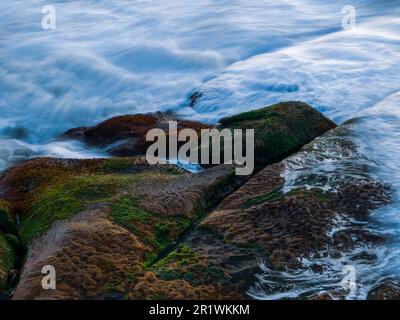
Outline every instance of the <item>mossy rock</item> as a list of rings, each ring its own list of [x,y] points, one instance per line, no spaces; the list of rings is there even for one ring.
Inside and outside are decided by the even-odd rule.
[[[129,196],[123,196],[113,204],[110,216],[114,222],[127,229],[135,235],[139,237],[144,243],[152,248],[152,254],[148,255],[144,262],[144,266],[150,263],[156,257],[157,253],[163,250],[170,244],[190,225],[191,221],[190,218],[177,216],[164,216],[153,212],[149,212],[141,208],[139,199]]]
[[[14,258],[15,260],[14,252],[12,248],[7,241],[3,234],[0,233],[0,292],[1,292],[5,289],[9,271],[13,268],[14,264]]]
[[[224,279],[225,273],[221,267],[211,262],[205,257],[193,251],[191,247],[185,244],[181,244],[176,250],[170,253],[164,258],[156,263],[150,268],[163,280],[184,280],[195,286],[203,285],[204,284],[217,283]]]
[[[221,128],[238,129],[255,129],[255,160],[258,165],[267,165],[279,161],[326,132],[336,127],[334,123],[312,107],[302,102],[293,101],[291,102],[285,102],[259,109],[224,118],[220,120]]]
[[[4,237],[8,244],[13,250],[15,254],[16,259],[21,259],[26,253],[26,249],[24,245],[22,243],[17,235],[11,234],[5,234]]]
[[[50,298],[66,299],[73,298],[94,299],[102,297],[115,296],[122,297],[131,292],[131,286],[135,286],[138,279],[167,247],[171,245],[205,212],[209,205],[213,205],[233,190],[241,180],[234,175],[234,167],[225,165],[214,167],[197,174],[188,173],[172,165],[150,166],[144,158],[128,158],[88,160],[54,159],[45,158],[28,161],[7,171],[0,180],[0,184],[5,186],[7,198],[14,198],[20,212],[21,225],[18,231],[23,245],[18,237],[7,233],[7,248],[20,252],[27,246],[29,250],[15,295],[15,299]],[[63,285],[53,291],[41,291],[36,265],[53,264],[57,269],[58,282]],[[218,271],[210,266],[209,275],[217,275]],[[188,280],[193,273],[193,283],[197,283],[195,273],[189,271]]]
[[[269,270],[291,272],[303,271],[319,273],[318,263],[322,257],[338,257],[356,252],[362,247],[370,249],[382,244],[385,239],[383,236],[365,228],[369,213],[390,203],[391,199],[391,189],[371,175],[353,139],[352,131],[348,125],[330,131],[304,147],[297,153],[283,161],[266,167],[257,173],[236,191],[226,198],[194,228],[183,237],[181,246],[150,267],[155,274],[155,278],[165,287],[189,282],[195,289],[197,285],[220,286],[224,291],[241,292],[241,298],[249,298],[252,289],[264,288],[258,277],[261,274],[269,277],[264,292],[287,292],[289,285],[296,289],[297,283],[288,281],[282,282],[271,273],[270,278],[260,266],[260,260]],[[376,294],[370,294],[390,297],[395,296],[397,288],[392,285],[385,287]],[[154,278],[150,278],[145,284],[153,287],[152,294],[157,295],[164,290],[151,284]],[[232,120],[232,125],[253,119],[253,114]],[[326,158],[333,162],[334,172],[322,170],[326,168]],[[317,259],[313,266],[304,263]],[[373,259],[365,263],[374,263]]]
[[[122,174],[98,172],[94,171],[75,174],[65,175],[60,179],[53,179],[51,184],[46,184],[44,187],[40,188],[40,192],[35,192],[27,216],[22,219],[20,234],[25,244],[40,235],[44,234],[55,221],[67,219],[80,212],[90,205],[95,205],[101,203],[110,203],[114,201],[117,194],[123,192],[124,189],[128,189],[150,178],[151,173]],[[109,168],[107,160],[103,166]]]

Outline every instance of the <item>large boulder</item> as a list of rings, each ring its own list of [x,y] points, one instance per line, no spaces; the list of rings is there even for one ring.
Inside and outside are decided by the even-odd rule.
[[[301,297],[313,299],[322,293],[314,292],[323,284],[319,281],[316,289],[311,283],[320,275],[331,272],[324,258],[338,259],[345,254],[353,260],[362,258],[356,249],[365,248],[365,256],[373,256],[367,252],[386,239],[369,229],[366,221],[370,212],[390,202],[390,189],[369,173],[369,161],[363,156],[354,140],[353,125],[347,124],[331,131],[307,145],[298,153],[279,163],[266,167],[253,177],[234,193],[223,200],[217,208],[204,219],[168,255],[151,265],[149,273],[131,292],[132,297],[145,299],[150,297],[173,298],[181,296],[174,291],[169,291],[164,288],[177,288],[182,281],[199,286],[218,286],[240,298],[259,297],[285,297],[285,293],[297,289],[296,274],[310,274],[310,286]],[[347,294],[339,284],[330,286],[334,289],[329,295],[341,299]],[[200,291],[194,298],[202,298]],[[370,263],[367,258],[362,263]]]
[[[224,118],[220,120],[220,128],[237,129],[255,129],[255,158],[256,164],[263,166],[279,161],[296,151],[319,136],[336,127],[336,125],[322,114],[307,104],[299,101],[291,101],[277,104],[259,109],[246,112],[230,117]]]
[[[166,247],[170,245],[198,218],[211,206],[238,187],[242,178],[236,177],[232,166],[218,166],[197,174],[190,174],[174,166],[150,166],[144,158],[126,158],[83,160],[67,160],[44,158],[25,162],[7,171],[1,179],[2,195],[18,204],[21,216],[20,237],[29,249],[14,299],[50,299],[125,298],[131,284],[135,282],[141,273]],[[46,265],[55,266],[57,277],[57,290],[45,290],[41,287],[42,269]]]
[[[263,170],[244,187],[221,203],[217,209],[204,219],[207,213],[251,177],[235,175],[235,167],[231,165],[214,166],[196,174],[188,173],[173,165],[149,165],[144,157],[82,160],[39,158],[19,164],[0,176],[0,197],[12,202],[14,212],[18,214],[20,222],[17,238],[28,250],[14,299],[85,299],[108,298],[124,299],[191,298],[195,299],[228,298],[236,299],[244,297],[248,284],[254,280],[255,270],[259,269],[257,260],[269,250],[277,266],[294,265],[293,258],[320,249],[313,236],[306,238],[309,249],[303,252],[298,248],[304,231],[308,236],[311,223],[293,229],[294,241],[287,240],[291,248],[291,260],[280,254],[281,244],[268,242],[268,231],[272,237],[289,222],[285,219],[293,206],[288,199],[281,204],[269,204],[270,216],[263,216],[266,209],[257,209],[269,202],[269,193],[274,198],[276,189],[283,188],[285,165],[281,163]],[[256,154],[260,153],[259,164],[273,162],[296,150],[322,133],[336,126],[306,104],[291,102],[270,107],[272,112],[263,109],[221,121],[228,128],[256,129]],[[175,118],[162,114],[115,117],[95,127],[74,129],[65,134],[106,148],[115,154],[133,155],[145,153],[144,137],[148,130],[154,128],[166,128],[167,120]],[[322,213],[321,230],[330,224],[333,207],[321,202],[326,197],[314,189],[308,193],[301,190],[288,198],[298,196],[299,205],[306,205],[305,212],[300,212],[301,217],[308,220],[313,215],[307,212],[317,204]],[[57,290],[43,290],[41,283],[43,277],[42,268],[48,264],[56,268]],[[208,126],[188,121],[181,121],[178,130],[188,127],[200,130]],[[276,220],[277,227],[268,228],[268,219]],[[303,118],[299,127],[294,123],[295,117]],[[288,197],[277,192],[279,202]]]

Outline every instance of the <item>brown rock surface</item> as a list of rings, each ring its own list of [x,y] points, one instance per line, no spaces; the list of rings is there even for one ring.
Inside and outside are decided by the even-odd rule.
[[[168,135],[168,121],[177,121],[178,127],[177,133],[186,128],[190,128],[199,132],[202,129],[210,128],[210,126],[194,121],[184,120],[177,119],[176,115],[164,113],[156,113],[152,114],[143,114],[116,116],[105,121],[93,127],[83,127],[71,129],[66,132],[62,136],[64,137],[78,139],[95,146],[105,147],[109,153],[115,156],[131,156],[144,155],[147,149],[153,142],[146,142],[146,135],[149,130],[157,128],[165,130]]]
[[[261,261],[271,270],[280,271],[289,271],[303,268],[302,258],[332,257],[341,255],[351,251],[356,246],[372,247],[385,240],[381,236],[372,232],[364,224],[350,223],[359,219],[366,219],[371,211],[390,202],[390,191],[386,186],[372,178],[368,172],[368,161],[362,157],[353,141],[351,126],[344,126],[331,131],[303,148],[300,152],[277,164],[269,166],[254,176],[234,193],[223,200],[216,210],[209,214],[184,240],[181,245],[151,267],[158,279],[172,283],[183,280],[195,284],[220,286],[227,292],[237,292],[244,298],[248,298],[248,290],[257,283],[257,274],[262,274]],[[323,273],[325,268],[314,268],[314,272]],[[341,297],[345,296],[338,288],[337,292]],[[325,167],[325,161],[329,161],[331,166]],[[279,283],[275,283],[275,290],[279,290]]]
[[[241,180],[235,177],[233,166],[218,166],[195,175],[183,171],[173,166],[149,166],[144,158],[116,158],[114,159],[80,160],[38,159],[26,162],[7,171],[2,177],[3,195],[18,203],[21,220],[20,236],[30,249],[13,299],[66,299],[127,298],[130,286],[136,284],[148,265],[162,250],[175,241],[204,210],[233,190]],[[52,265],[56,268],[57,290],[43,290],[41,286],[43,265]]]
[[[260,167],[279,161],[292,153],[322,134],[336,127],[333,122],[307,104],[297,101],[290,101],[281,103],[263,108],[246,112],[227,118],[221,119],[219,129],[255,129],[255,162]],[[184,128],[192,128],[198,133],[203,129],[208,129],[212,126],[193,121],[178,119],[176,115],[164,113],[127,115],[114,117],[92,127],[75,128],[67,131],[61,136],[81,140],[91,145],[103,147],[111,154],[117,156],[131,156],[144,155],[147,149],[153,142],[146,142],[146,135],[149,130],[156,128],[163,129],[168,137],[168,121],[174,120],[178,122],[178,133]],[[179,142],[178,147],[185,143]],[[221,157],[221,164],[224,159]]]
[[[390,202],[390,191],[386,186],[372,178],[368,170],[368,161],[363,158],[354,142],[351,124],[332,130],[283,161],[264,168],[238,189],[247,178],[235,176],[233,166],[216,166],[197,174],[189,174],[173,166],[149,166],[144,158],[123,158],[88,160],[37,159],[23,163],[5,172],[0,178],[0,197],[12,202],[14,211],[21,216],[20,237],[30,249],[14,299],[54,299],[229,299],[250,298],[249,289],[256,284],[263,271],[260,266],[264,265],[277,272],[303,269],[303,258],[339,256],[361,246],[372,247],[385,239],[360,225],[352,224],[353,220],[367,220],[371,211]],[[272,141],[271,149],[281,148],[269,158],[265,152],[260,161],[272,161],[289,153],[335,125],[330,122],[316,124],[310,120],[322,118],[304,106],[291,102],[273,107],[271,111],[263,109],[221,121],[223,125],[245,127],[251,122],[258,128],[263,125],[267,114],[282,131],[270,131],[258,137],[260,150],[268,150],[267,142]],[[146,131],[149,125],[161,125],[151,116],[141,115],[111,120],[93,128],[71,131],[70,135],[80,136],[93,129],[97,133],[89,134],[93,144],[103,143],[108,146],[122,139],[135,139]],[[46,264],[55,265],[57,273],[57,290],[51,291],[41,289],[41,268]],[[286,106],[294,116],[304,112],[310,114],[298,127],[293,118],[283,123],[281,109]],[[303,125],[312,126],[300,140],[294,138]],[[324,273],[324,266],[316,265],[312,269],[317,273]],[[114,136],[114,131],[122,133],[103,141],[103,136]],[[317,294],[312,296],[324,299],[329,296]],[[344,220],[346,228],[338,228]],[[269,139],[278,132],[277,139]],[[212,213],[204,215],[212,207]]]

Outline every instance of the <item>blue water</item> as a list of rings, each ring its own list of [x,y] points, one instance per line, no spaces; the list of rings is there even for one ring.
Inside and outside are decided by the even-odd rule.
[[[74,157],[78,158],[104,156],[101,150],[90,149],[77,142],[55,140],[58,134],[72,127],[91,125],[114,115],[162,110],[174,110],[187,117],[215,123],[220,117],[286,100],[304,100],[339,123],[356,116],[370,114],[369,123],[360,132],[362,146],[377,164],[376,175],[393,185],[397,199],[394,204],[378,213],[384,229],[392,233],[394,239],[400,239],[397,193],[400,189],[400,121],[400,0],[351,0],[357,12],[356,29],[346,30],[342,28],[342,7],[350,2],[340,0],[333,3],[311,0],[276,1],[252,0],[171,0],[167,1],[149,0],[77,0],[73,1],[15,0],[9,2],[2,0],[0,4],[0,171],[19,160],[37,156]],[[49,4],[56,8],[57,25],[55,30],[41,29],[42,7]],[[395,253],[399,247],[395,240],[382,272],[396,273],[400,264]],[[199,90],[204,94],[191,108],[190,95]]]

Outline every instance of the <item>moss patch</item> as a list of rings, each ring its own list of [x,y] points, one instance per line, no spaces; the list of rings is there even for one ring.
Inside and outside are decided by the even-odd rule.
[[[282,199],[284,196],[284,194],[282,190],[280,189],[278,189],[264,195],[258,196],[250,199],[241,207],[246,208],[248,208],[255,205],[268,201],[274,201]]]
[[[132,160],[128,158],[110,158],[112,159],[107,159],[101,167],[104,171],[112,173],[119,172],[124,172],[128,171],[133,168]]]
[[[219,282],[224,279],[225,273],[221,267],[215,264],[210,262],[204,257],[194,252],[188,245],[181,244],[178,249],[172,252],[163,259],[157,262],[151,269],[159,275],[160,279],[168,281],[178,279],[187,281],[195,286],[206,284],[214,284]]]
[[[136,234],[139,232],[137,228],[137,223],[145,223],[149,221],[151,217],[151,214],[143,210],[138,207],[137,200],[129,196],[124,196],[114,204],[112,209],[111,216],[116,223],[126,228],[133,233]]]
[[[163,216],[158,214],[145,211],[140,207],[138,199],[130,196],[122,196],[119,200],[115,202],[110,215],[114,222],[124,227],[134,234],[146,245],[151,247],[151,252],[144,261],[144,265],[149,264],[156,257],[158,253],[169,245],[190,225],[190,219],[185,217],[169,216]]]
[[[69,177],[63,181],[59,181],[52,185],[45,188],[42,192],[38,192],[34,200],[28,216],[22,222],[20,233],[21,237],[25,243],[46,232],[55,221],[67,219],[83,210],[85,206],[101,201],[104,202],[110,201],[118,189],[131,185],[135,182],[134,176],[128,176],[112,174],[98,175],[90,174]]]

